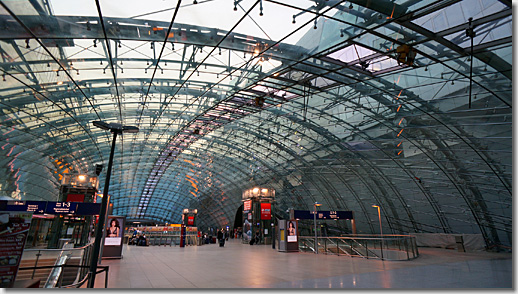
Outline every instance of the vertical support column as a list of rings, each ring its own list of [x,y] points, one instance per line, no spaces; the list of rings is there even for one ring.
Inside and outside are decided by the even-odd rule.
[[[185,247],[186,230],[186,226],[183,224],[181,225],[180,236],[180,247]]]

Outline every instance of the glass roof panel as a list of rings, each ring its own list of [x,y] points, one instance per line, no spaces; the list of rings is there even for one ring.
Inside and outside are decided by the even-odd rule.
[[[394,232],[483,232],[488,240],[507,240],[512,170],[512,66],[511,9],[500,1],[370,1],[367,7],[346,1],[235,1],[213,1],[183,2],[176,11],[176,1],[101,1],[101,16],[94,1],[49,1],[3,1],[0,13],[6,25],[0,43],[2,57],[0,91],[0,151],[4,173],[0,173],[1,196],[17,199],[57,199],[60,178],[66,173],[87,172],[109,157],[111,134],[92,125],[91,121],[100,120],[138,126],[139,134],[125,134],[118,139],[110,192],[116,213],[135,219],[180,223],[183,207],[210,209],[199,217],[201,226],[228,226],[240,204],[242,190],[258,184],[278,188],[279,219],[289,207],[308,209],[314,201],[321,201],[326,209],[349,208],[357,210],[359,229],[370,232],[373,212],[361,211],[365,203],[378,203],[384,206]],[[464,33],[470,16],[475,24],[473,74],[470,79],[469,39]],[[397,61],[401,44],[411,46],[418,52],[412,64]],[[504,225],[485,219],[504,215]],[[455,212],[453,207],[462,207],[465,211]],[[457,222],[448,218],[454,211]],[[476,202],[486,206],[471,207]],[[347,191],[347,197],[336,191]]]

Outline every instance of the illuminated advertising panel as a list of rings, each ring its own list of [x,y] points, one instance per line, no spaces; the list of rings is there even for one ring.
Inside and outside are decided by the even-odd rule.
[[[115,217],[110,217],[108,220],[106,231],[106,236],[104,245],[107,246],[122,246],[122,242],[123,224],[123,218]]]
[[[261,220],[270,220],[271,218],[271,204],[269,203],[262,203],[260,204],[261,210]]]
[[[246,200],[248,201],[244,201],[243,208],[244,211],[250,211],[251,209],[252,200]]]
[[[287,227],[286,231],[287,237],[287,242],[297,242],[297,222],[294,220],[289,220],[287,223]]]

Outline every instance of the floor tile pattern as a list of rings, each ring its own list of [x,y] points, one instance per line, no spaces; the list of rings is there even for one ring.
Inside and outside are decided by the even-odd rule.
[[[392,288],[401,289],[461,289],[512,288],[512,253],[465,252],[435,248],[420,248],[420,257],[410,261],[389,261],[371,260],[341,256],[306,253],[289,253],[279,252],[268,245],[253,245],[243,244],[237,240],[229,240],[223,248],[215,244],[183,247],[155,246],[144,247],[124,246],[123,259],[103,259],[101,265],[109,265],[109,288],[269,288],[329,288],[370,289]],[[96,288],[104,288],[104,275],[99,275],[96,279]]]

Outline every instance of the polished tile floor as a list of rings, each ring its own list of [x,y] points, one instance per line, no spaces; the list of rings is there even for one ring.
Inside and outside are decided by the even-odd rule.
[[[513,286],[512,254],[483,252],[463,253],[452,250],[433,248],[420,248],[420,257],[411,261],[387,261],[371,260],[341,256],[306,253],[285,253],[272,249],[271,245],[254,245],[243,244],[236,240],[230,240],[222,249],[216,243],[200,246],[177,247],[153,246],[146,247],[124,246],[123,259],[103,259],[101,265],[109,265],[109,288],[274,288],[313,288],[380,289],[385,288],[408,289],[481,289],[496,288],[512,290]],[[104,288],[104,275],[99,275],[96,280],[96,288]]]

